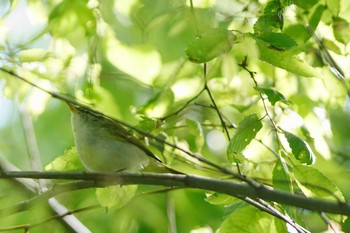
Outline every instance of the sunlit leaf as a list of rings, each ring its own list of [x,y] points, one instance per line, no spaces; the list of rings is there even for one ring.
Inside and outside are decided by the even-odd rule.
[[[256,114],[250,114],[241,121],[238,126],[235,133],[230,141],[228,148],[228,154],[237,153],[239,153],[243,151],[250,142],[254,139],[256,135],[262,127],[263,126],[260,120]]]
[[[339,55],[343,54],[342,53],[341,49],[335,42],[335,41],[323,38],[322,40],[322,44],[323,44],[325,48]]]
[[[268,98],[269,102],[274,106],[276,102],[280,101],[281,102],[287,104],[289,104],[289,102],[285,96],[276,90],[272,88],[264,87],[254,87],[254,89],[255,89],[261,93],[265,94]]]
[[[49,51],[43,49],[35,48],[36,49],[32,49],[22,50],[22,51],[18,53],[18,57],[21,62],[39,62],[44,60],[49,56],[50,52],[47,52]]]
[[[283,33],[267,32],[263,32],[256,36],[256,38],[266,43],[268,47],[270,47],[283,50],[289,49],[294,47],[298,45],[297,44],[292,38],[287,35]]]
[[[248,206],[240,208],[236,210],[229,216],[225,219],[218,231],[220,233],[245,232],[246,233],[267,232],[274,233],[287,232],[286,225],[284,222],[258,209],[251,206]]]
[[[113,186],[104,188],[100,188],[96,189],[96,196],[99,203],[102,207],[109,208],[113,207],[116,208],[120,208],[122,207],[130,201],[135,195],[135,193],[137,189],[137,185],[129,185],[125,186]]]
[[[50,163],[45,167],[45,170],[52,171],[71,171],[84,170],[84,168],[79,158],[75,147],[72,147],[72,148],[65,151],[64,154],[58,157]]]
[[[303,140],[299,137],[293,134],[286,131],[283,131],[284,134],[292,151],[292,152],[296,159],[300,161],[301,163],[305,163],[309,165],[314,163],[316,159],[316,158],[312,150],[308,144],[308,143]]]
[[[308,77],[318,77],[319,75],[315,69],[304,61],[296,56],[293,52],[289,51],[278,51],[274,49],[267,48],[266,46],[261,44],[262,43],[257,42],[257,43],[259,50],[260,55],[260,59],[273,65],[277,67],[281,68],[298,75]]]
[[[350,23],[345,20],[341,18],[337,17],[338,18],[335,18],[332,27],[333,25],[333,30],[334,36],[336,39],[338,41],[342,43],[347,44],[350,40]]]
[[[339,14],[340,9],[341,1],[337,0],[326,0],[326,4],[328,9],[330,10],[332,14],[336,16],[337,15]],[[312,2],[314,1],[318,1],[316,0],[312,0]],[[309,1],[307,0],[302,0],[305,1]]]
[[[323,13],[326,8],[324,5],[319,5],[314,11],[310,18],[309,22],[309,26],[311,29],[312,30],[316,30],[317,27],[321,19]]]
[[[306,41],[310,39],[312,35],[308,29],[306,28],[304,24],[300,24],[300,23],[298,24],[293,24],[285,28],[283,32],[287,35],[294,39],[299,45],[304,45]]]
[[[218,193],[207,193],[206,196],[205,201],[206,201],[211,204],[216,205],[220,205],[224,206],[225,205],[229,205],[233,203],[241,200],[229,195],[222,194]]]
[[[230,51],[233,44],[234,37],[232,33],[226,30],[221,29],[217,28],[211,28],[197,38],[190,44],[186,50],[186,54],[192,62],[199,63],[204,63],[209,61],[213,59],[223,53]]]
[[[297,181],[298,186],[303,192],[307,197],[319,198],[338,201],[346,201],[342,193],[338,187],[323,174],[315,168],[309,166],[301,165],[296,165],[293,169],[293,173],[298,182]]]
[[[87,1],[70,1],[64,0],[54,8],[51,12],[49,16],[49,23],[48,27],[52,34],[56,36],[66,36],[70,33],[72,33],[79,29],[83,29],[85,34],[90,34],[95,32],[96,23],[94,14],[92,9],[87,6]]]

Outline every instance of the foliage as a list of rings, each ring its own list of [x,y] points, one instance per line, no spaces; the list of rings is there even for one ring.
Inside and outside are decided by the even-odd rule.
[[[350,2],[337,0],[272,0],[266,1],[214,0],[210,1],[188,0],[145,0],[123,1],[108,0],[54,1],[26,0],[14,1],[8,0],[0,2],[0,94],[0,165],[2,170],[47,170],[64,172],[83,171],[73,144],[69,110],[63,102],[18,79],[22,77],[39,87],[88,104],[106,115],[135,126],[128,129],[148,144],[150,149],[169,166],[186,174],[193,174],[246,184],[256,188],[256,184],[268,186],[287,195],[298,195],[341,203],[349,198],[350,117],[349,66],[347,62],[349,58],[350,18],[348,12]],[[92,184],[90,189],[71,191],[55,197],[92,232],[166,232],[168,222],[180,232],[203,230],[223,232],[288,232],[291,228],[300,232],[319,232],[337,226],[345,232],[350,231],[347,216],[322,213],[318,218],[318,213],[259,199],[248,199],[241,195],[234,197],[217,193],[201,191],[176,189],[171,191],[154,186],[115,186],[95,191]],[[0,222],[0,229],[27,224],[31,232],[65,232],[64,214],[58,213],[51,225],[52,207],[45,201],[28,207],[31,211],[14,214]],[[34,179],[18,180],[3,179],[1,183],[1,206],[6,207],[35,197],[55,184],[61,184],[68,181],[56,180],[41,182]],[[290,217],[296,225],[287,224]],[[97,210],[84,209],[96,205]]]

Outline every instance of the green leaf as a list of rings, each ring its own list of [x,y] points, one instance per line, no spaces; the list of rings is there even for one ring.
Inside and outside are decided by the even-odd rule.
[[[281,7],[282,7],[280,1],[276,0],[271,0],[273,1],[269,1],[264,9],[264,15],[268,15],[277,14],[282,10]]]
[[[209,61],[213,59],[223,53],[230,51],[233,44],[234,37],[231,32],[223,29],[217,28],[211,28],[205,32],[197,38],[191,43],[190,43],[185,52],[188,57],[190,61],[197,63],[204,63]]]
[[[283,7],[280,2],[281,1],[276,1],[274,0],[269,2],[266,6],[264,10],[264,14],[260,17],[259,17],[257,21],[254,25],[254,32],[257,33],[272,31],[276,29],[282,30],[283,28],[284,23],[283,12]]]
[[[283,18],[277,15],[264,15],[260,17],[259,18],[256,23],[255,23],[253,28],[255,33],[259,33],[264,32],[271,31],[274,29],[282,29],[283,25]]]
[[[299,1],[294,1],[295,4],[300,7],[306,9],[308,9],[312,7],[319,2],[317,1],[319,0],[297,0]]]
[[[230,141],[228,148],[228,155],[239,153],[243,151],[246,147],[255,137],[258,132],[262,127],[263,126],[261,122],[256,114],[250,114],[241,121],[238,126],[235,133]]]
[[[323,46],[327,49],[339,55],[342,55],[342,52],[340,47],[336,44],[334,40],[330,40],[325,38],[323,38],[322,41]]]
[[[202,147],[204,143],[203,130],[201,124],[197,121],[190,119],[186,118],[186,123],[188,131],[187,140],[189,144],[190,148],[191,151],[195,152],[199,151]]]
[[[286,191],[291,192],[292,190],[291,182],[290,177],[289,171],[286,171],[284,167],[281,162],[281,160],[277,160],[273,170],[273,185],[274,189],[277,189]],[[288,169],[287,165],[286,167],[285,165],[286,169]]]
[[[206,196],[205,201],[213,205],[220,205],[224,206],[227,205],[231,205],[231,204],[241,200],[235,197],[229,195],[217,193],[207,193]]]
[[[247,207],[238,208],[228,217],[225,220],[218,231],[220,233],[244,232],[245,233],[269,232],[272,233],[287,232],[286,225],[284,222],[275,218],[271,215],[261,211],[256,208],[249,206],[245,206]]]
[[[50,31],[54,36],[61,37],[67,37],[68,34],[76,32],[78,30],[83,29],[85,35],[89,35],[95,33],[96,25],[96,20],[93,9],[88,7],[88,1],[74,1],[64,0],[54,8],[51,12],[49,16],[49,22],[48,27]]]
[[[45,167],[45,170],[50,171],[72,171],[83,170],[85,169],[80,160],[75,147],[72,147],[72,148],[65,151],[64,154],[58,157],[50,163]]]
[[[337,17],[333,19],[333,33],[336,40],[344,44],[347,44],[350,40],[350,24],[345,20],[341,18]]]
[[[315,69],[304,61],[296,56],[294,52],[290,51],[279,51],[272,49],[267,48],[266,46],[261,43],[262,42],[257,41],[257,45],[259,50],[260,57],[259,57],[261,60],[271,64],[277,67],[281,68],[298,75],[308,77],[315,77],[319,76],[319,75]]]
[[[309,26],[312,30],[316,30],[317,27],[321,19],[323,13],[326,8],[324,5],[319,5],[314,11],[310,18],[309,22]]]
[[[154,119],[150,118],[146,116],[141,116],[142,120],[139,122],[138,127],[139,128],[145,131],[149,132],[155,129],[156,129],[157,125],[157,121]]]
[[[330,10],[333,15],[339,15],[340,9],[341,1],[337,0],[326,0],[326,4],[328,9]],[[318,1],[316,0],[311,0],[314,1]],[[303,1],[307,1],[309,0],[305,0]]]
[[[298,160],[302,163],[305,163],[309,165],[314,163],[316,159],[316,158],[310,147],[307,142],[306,142],[297,136],[293,134],[283,130],[283,132],[286,138],[294,156]]]
[[[35,48],[31,49],[23,50],[18,53],[18,57],[21,62],[38,62],[43,61],[48,57],[50,53],[46,50],[37,48]]]
[[[274,106],[276,102],[281,101],[283,103],[288,104],[290,103],[285,96],[276,90],[272,88],[264,87],[254,87],[254,89],[267,96],[270,103]]]
[[[297,46],[297,44],[292,38],[287,35],[283,33],[268,32],[264,32],[256,36],[256,38],[263,41],[268,44],[268,47],[270,47],[283,50],[289,49]]]
[[[294,4],[294,0],[281,0],[281,4],[284,6],[288,6]]]
[[[312,35],[311,34],[303,24],[294,24],[289,26],[284,29],[284,33],[294,39],[298,45],[304,45],[306,41],[310,39]]]
[[[298,186],[307,197],[319,198],[323,199],[341,201],[346,201],[342,193],[338,187],[317,169],[309,166],[301,165],[296,165],[293,169],[294,175],[297,181]]]
[[[116,208],[120,208],[122,207],[130,201],[135,195],[135,193],[137,189],[137,185],[129,185],[125,186],[114,186],[103,188],[97,188],[96,191],[96,196],[99,203],[102,207],[109,208],[113,207]]]

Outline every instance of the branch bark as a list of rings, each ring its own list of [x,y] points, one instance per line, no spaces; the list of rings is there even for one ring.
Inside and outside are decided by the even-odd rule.
[[[350,205],[347,203],[312,198],[273,189],[267,186],[256,183],[255,185],[228,180],[223,180],[205,177],[191,175],[177,174],[168,174],[146,173],[139,174],[129,173],[102,173],[62,172],[11,171],[4,171],[0,173],[0,179],[24,178],[39,179],[53,179],[74,180],[79,182],[72,182],[64,184],[55,185],[43,195],[47,198],[57,195],[64,192],[68,192],[73,190],[118,185],[138,184],[147,185],[155,185],[178,188],[194,188],[208,191],[212,191],[237,197],[247,197],[253,199],[259,198],[265,200],[297,207],[313,211],[337,214],[350,216]]]

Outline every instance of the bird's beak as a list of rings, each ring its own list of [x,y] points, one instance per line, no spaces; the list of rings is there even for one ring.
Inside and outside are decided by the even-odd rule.
[[[77,109],[72,103],[68,102],[66,102],[71,111],[72,112],[76,112],[77,110]]]

